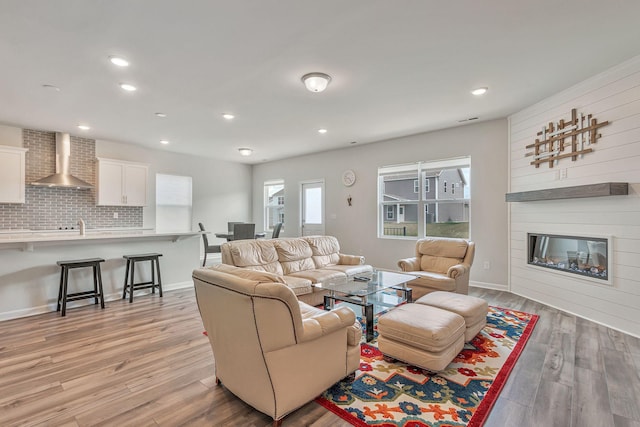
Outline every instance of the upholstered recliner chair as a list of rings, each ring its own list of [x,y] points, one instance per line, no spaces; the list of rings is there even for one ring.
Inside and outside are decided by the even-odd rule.
[[[475,250],[475,243],[464,239],[452,238],[427,237],[416,242],[416,253],[415,257],[398,260],[398,265],[403,271],[418,277],[407,284],[413,289],[413,298],[416,299],[433,291],[448,291],[463,294],[468,294],[469,278],[470,269],[473,262]]]
[[[298,301],[294,293],[279,276],[271,273],[249,270],[223,264],[194,270],[193,275],[198,306],[214,355],[216,381],[245,402],[274,419],[274,426],[279,426],[283,417],[312,400],[336,382],[350,375],[359,367],[361,329],[352,310],[343,306],[327,312]]]

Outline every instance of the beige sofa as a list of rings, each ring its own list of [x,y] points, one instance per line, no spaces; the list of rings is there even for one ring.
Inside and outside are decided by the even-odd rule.
[[[468,295],[469,277],[470,269],[473,262],[475,251],[475,243],[464,239],[454,238],[429,237],[416,241],[416,252],[414,257],[398,260],[398,266],[405,272],[418,277],[407,284],[413,289],[413,300],[417,299],[431,292],[438,291],[447,291]]]
[[[276,275],[221,264],[194,270],[193,278],[198,306],[213,352],[215,363],[216,383],[221,383],[230,391],[245,402],[274,419],[274,426],[278,426],[284,416],[312,400],[336,382],[351,374],[359,367],[361,330],[352,309],[341,307],[328,311],[315,308],[297,300],[292,290]]]
[[[282,278],[300,300],[314,306],[322,304],[324,295],[327,291],[321,288],[312,287],[312,284],[320,283],[330,280],[337,280],[372,271],[372,266],[364,264],[364,257],[340,253],[340,246],[338,240],[332,236],[307,236],[298,238],[243,240],[227,242],[221,245],[222,263],[248,269],[270,273]]]

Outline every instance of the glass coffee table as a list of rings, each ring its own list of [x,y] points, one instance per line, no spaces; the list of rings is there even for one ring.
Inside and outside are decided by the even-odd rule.
[[[373,272],[365,273],[344,279],[329,280],[312,286],[328,290],[328,294],[324,296],[324,309],[328,310],[332,309],[336,303],[345,303],[361,307],[366,323],[366,340],[370,341],[374,339],[373,315],[389,308],[394,307],[406,301],[412,301],[412,289],[405,285],[416,277],[412,275],[382,270],[374,270]]]

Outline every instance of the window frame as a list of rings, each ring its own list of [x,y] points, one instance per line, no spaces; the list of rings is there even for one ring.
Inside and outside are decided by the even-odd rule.
[[[454,219],[454,222],[469,222],[469,228],[467,238],[471,238],[470,222],[471,216],[470,178],[471,174],[471,156],[460,157],[447,159],[378,167],[378,181],[377,238],[387,239],[414,240],[426,237],[428,215],[434,215],[430,223],[440,223],[448,221],[439,221],[438,214],[440,210],[439,204],[461,204],[463,211],[458,211],[463,218],[462,221]],[[389,218],[387,214],[388,207],[401,204],[406,208],[409,205],[416,205],[417,217],[417,235],[407,236],[401,236],[389,234],[385,235],[385,221],[392,221],[398,218]],[[413,173],[417,174],[419,200],[400,200],[392,199],[390,194],[382,194],[386,184],[394,179],[385,181],[385,177],[406,174],[408,178]],[[438,176],[432,189],[429,179],[434,177],[433,170],[468,169],[461,181],[467,183],[464,192],[458,184],[458,192],[452,189],[455,184],[447,181],[447,185],[452,191],[445,192],[444,187],[439,189]],[[428,198],[429,190],[435,190],[434,194]],[[432,210],[428,205],[434,205]]]
[[[286,196],[285,192],[286,188],[284,179],[274,179],[272,180],[268,180],[263,183],[263,222],[265,231],[272,231],[275,224],[279,222],[284,223],[284,219],[286,208]],[[272,194],[282,191],[284,195],[276,196],[270,196],[274,199],[272,203],[269,203],[269,192],[270,187],[276,187],[280,186],[283,187]],[[277,221],[273,224],[269,224],[271,217],[270,210],[274,208],[274,216],[277,216]]]

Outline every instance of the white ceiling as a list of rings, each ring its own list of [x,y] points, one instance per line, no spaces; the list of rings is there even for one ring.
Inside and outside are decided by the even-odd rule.
[[[195,0],[0,0],[0,123],[29,128],[67,132],[101,140],[116,141],[246,163],[256,163],[348,146],[353,140],[360,144],[459,125],[459,120],[478,116],[479,121],[504,117],[640,53],[640,0],[442,0],[233,0],[229,1]],[[326,91],[318,94],[306,91],[299,77],[308,72],[326,72],[334,78]],[[125,56],[132,64],[123,70],[108,63],[108,55]],[[117,85],[121,82],[134,83],[139,91],[125,94]],[[487,85],[490,91],[483,97],[470,96],[470,89]],[[238,147],[252,147],[253,157],[239,157]],[[82,122],[93,127],[84,133],[75,127]],[[228,122],[220,116],[229,111],[237,118]],[[56,85],[61,91],[42,88],[44,84]],[[159,139],[170,139],[171,145],[160,146]],[[165,112],[169,117],[158,119],[155,112]],[[316,132],[320,127],[329,129],[325,136]]]

